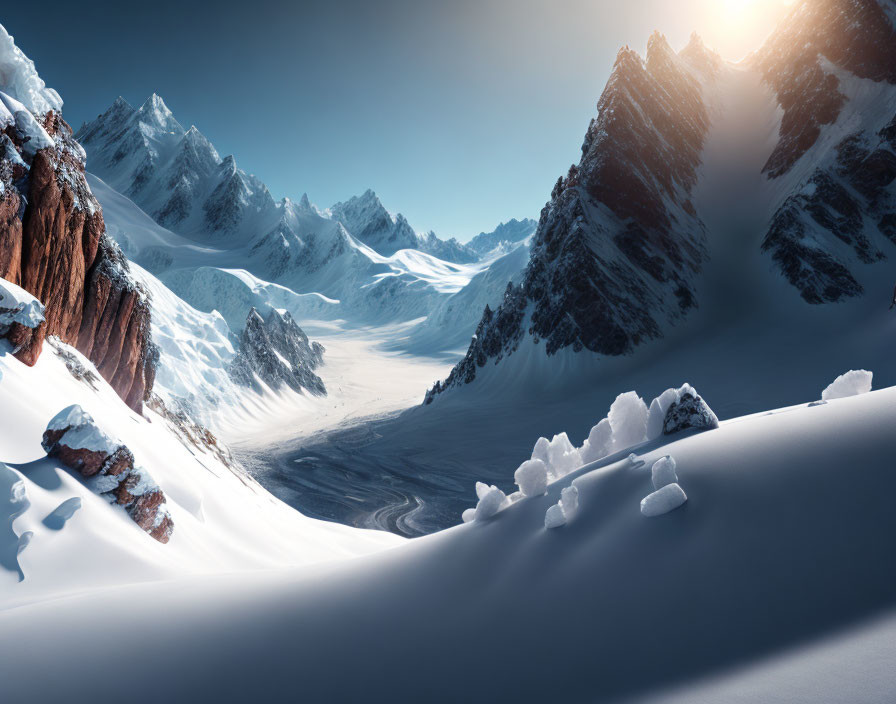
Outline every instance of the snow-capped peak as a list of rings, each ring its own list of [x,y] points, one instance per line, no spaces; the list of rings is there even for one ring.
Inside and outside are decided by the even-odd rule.
[[[157,93],[153,93],[143,104],[137,112],[137,119],[144,124],[169,132],[184,133],[182,126],[177,121],[163,100]]]
[[[60,113],[64,102],[55,90],[48,88],[37,72],[34,63],[15,45],[14,38],[0,24],[0,90],[21,103],[34,114],[42,114],[52,110]]]

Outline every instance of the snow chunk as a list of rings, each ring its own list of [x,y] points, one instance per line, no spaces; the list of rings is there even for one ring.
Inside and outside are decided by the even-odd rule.
[[[516,471],[514,475],[515,482],[520,488],[522,495],[528,497],[542,495],[546,493],[547,489],[547,476],[548,472],[547,467],[543,461],[539,459],[530,459],[522,464]]]
[[[649,517],[653,517],[665,514],[681,506],[687,501],[687,497],[685,493],[677,483],[673,483],[662,487],[662,488],[650,494],[641,501],[640,508],[642,515]]]
[[[582,461],[578,450],[573,446],[565,432],[555,436],[550,442],[545,438],[539,438],[533,450],[532,460],[541,460],[546,466],[548,471],[553,478],[561,478],[582,465]]]
[[[566,518],[563,513],[562,506],[558,503],[550,506],[546,511],[544,523],[546,529],[552,529],[560,527],[566,524]]]
[[[821,398],[826,401],[834,399],[838,399],[870,392],[872,387],[872,383],[873,373],[865,370],[851,370],[838,377],[828,386],[823,390]]]
[[[678,479],[676,471],[676,461],[670,456],[666,456],[654,462],[651,472],[654,489],[658,490],[667,485],[677,483]]]
[[[463,522],[468,523],[472,522],[475,518],[476,509],[470,508],[464,511],[462,515]]]
[[[562,489],[561,494],[560,506],[567,521],[571,519],[576,513],[578,509],[578,498],[579,494],[577,486],[570,486]]]
[[[38,74],[32,61],[15,45],[13,37],[0,25],[0,89],[12,96],[25,105],[27,109],[37,114],[43,114],[51,109],[61,113],[63,102],[56,90],[48,88]]]
[[[583,464],[587,464],[603,458],[609,455],[612,449],[612,430],[609,419],[604,418],[592,428],[588,437],[580,450],[580,457]]]
[[[481,522],[491,518],[511,503],[503,491],[494,486],[489,487],[478,481],[476,487],[479,500],[474,512],[474,521]],[[480,491],[480,487],[486,488]]]
[[[0,329],[8,327],[15,322],[32,329],[37,328],[44,320],[44,306],[32,295],[20,287],[0,277]]]
[[[648,415],[648,408],[642,398],[633,390],[619,395],[611,406],[608,417],[612,431],[614,451],[619,451],[641,443],[645,441]]]

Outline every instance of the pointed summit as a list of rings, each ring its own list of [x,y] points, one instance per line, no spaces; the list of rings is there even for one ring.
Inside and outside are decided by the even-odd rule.
[[[143,104],[139,109],[136,114],[138,121],[151,127],[157,128],[167,132],[171,132],[184,133],[182,126],[177,121],[161,97],[157,93],[153,93]]]

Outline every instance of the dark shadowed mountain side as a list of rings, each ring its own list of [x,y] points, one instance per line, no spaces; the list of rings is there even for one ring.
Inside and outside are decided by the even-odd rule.
[[[706,282],[728,279],[729,306],[736,308],[745,295],[768,294],[784,280],[809,304],[825,304],[864,295],[870,282],[877,292],[887,277],[879,263],[894,256],[896,153],[896,38],[891,1],[820,0],[797,3],[767,43],[742,66],[727,66],[695,37],[677,56],[659,34],[651,37],[645,62],[629,49],[622,49],[584,141],[581,161],[559,180],[541,216],[523,282],[508,289],[498,309],[486,308],[465,358],[425,397],[428,403],[446,389],[471,383],[486,365],[506,364],[523,341],[538,346],[549,359],[563,349],[612,357],[630,354],[650,340],[662,338],[701,308],[715,310],[726,305]],[[739,200],[754,199],[749,232],[732,237],[745,223],[718,214],[715,203],[695,205],[695,194],[708,189],[705,143],[711,127],[718,132],[727,93],[756,71],[777,102],[778,142]],[[756,270],[746,289],[735,290],[734,282],[747,282],[746,271]],[[735,204],[737,194],[721,194]],[[751,260],[731,255],[737,249]]]

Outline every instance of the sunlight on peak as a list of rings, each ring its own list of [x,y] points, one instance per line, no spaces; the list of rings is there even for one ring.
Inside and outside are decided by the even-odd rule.
[[[708,44],[720,52],[724,58],[735,61],[739,60],[758,47],[784,16],[793,0],[705,0],[703,18],[706,27],[705,38]]]

